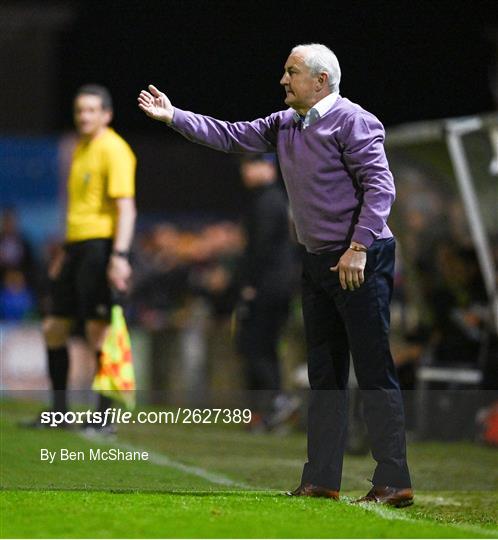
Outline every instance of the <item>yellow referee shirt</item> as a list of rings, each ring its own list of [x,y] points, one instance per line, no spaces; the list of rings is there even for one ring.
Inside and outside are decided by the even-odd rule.
[[[79,142],[74,153],[68,183],[68,198],[66,240],[72,242],[101,238],[112,238],[115,232],[116,216],[116,209],[113,199],[134,197],[135,191],[135,180],[136,158],[128,144],[111,128],[107,128],[104,133],[92,140]]]

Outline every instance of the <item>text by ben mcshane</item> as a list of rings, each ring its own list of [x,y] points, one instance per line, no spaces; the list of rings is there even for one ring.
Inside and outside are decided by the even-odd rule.
[[[102,449],[100,448],[84,450],[71,450],[67,448],[62,448],[52,451],[45,448],[40,448],[40,461],[46,462],[51,464],[57,461],[65,462],[78,461],[146,461],[150,458],[148,452],[144,451],[129,451],[116,448]]]

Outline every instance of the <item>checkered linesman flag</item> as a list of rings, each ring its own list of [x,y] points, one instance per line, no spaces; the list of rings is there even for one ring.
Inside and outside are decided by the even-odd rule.
[[[99,370],[95,376],[92,387],[93,390],[123,403],[128,408],[132,410],[135,406],[135,377],[132,359],[131,343],[122,306],[114,305],[111,312],[111,324],[103,346]]]

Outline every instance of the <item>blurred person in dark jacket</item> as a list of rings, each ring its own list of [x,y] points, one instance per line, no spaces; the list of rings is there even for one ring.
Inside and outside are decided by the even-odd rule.
[[[2,213],[0,225],[0,280],[2,280],[6,272],[14,270],[21,272],[28,283],[33,284],[35,279],[34,261],[31,247],[29,243],[22,233],[19,227],[17,214],[15,208],[5,208]]]
[[[273,155],[257,155],[242,158],[241,167],[242,182],[248,191],[248,199],[243,218],[243,224],[247,242],[240,269],[241,291],[241,302],[238,309],[237,349],[244,361],[245,367],[246,386],[252,395],[250,400],[255,420],[254,427],[258,429],[270,428],[284,420],[295,408],[294,401],[281,394],[281,379],[278,346],[288,315],[292,287],[293,249],[289,236],[288,204],[284,193],[277,183],[277,169]]]
[[[430,306],[434,317],[431,341],[434,351],[434,359],[437,364],[451,365],[480,364],[482,359],[484,337],[487,332],[488,306],[488,301],[476,254],[473,248],[461,247],[445,243],[441,243],[436,250],[437,265],[440,282],[435,285],[430,292]]]

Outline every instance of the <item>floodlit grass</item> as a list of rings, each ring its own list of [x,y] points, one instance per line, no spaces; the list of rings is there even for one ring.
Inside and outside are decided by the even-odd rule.
[[[30,430],[18,427],[17,422],[39,409],[28,404],[4,402],[2,406],[1,453],[0,533],[2,537],[97,537],[155,537],[317,537],[407,537],[496,537],[498,533],[498,451],[469,444],[411,444],[409,454],[416,494],[416,504],[404,510],[369,505],[361,507],[350,504],[350,499],[367,491],[373,464],[371,458],[347,458],[342,492],[345,498],[339,503],[323,499],[287,498],[282,491],[297,486],[305,453],[305,439],[302,433],[285,436],[253,435],[236,429],[217,426],[130,426],[120,431],[117,441],[89,440],[74,432],[55,430]],[[82,450],[108,446],[146,449],[152,453],[149,462],[96,462],[82,461],[46,463],[40,461],[40,448]]]

